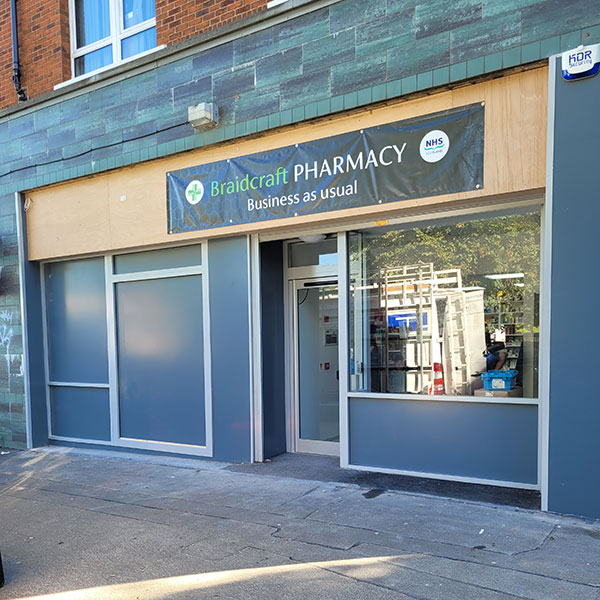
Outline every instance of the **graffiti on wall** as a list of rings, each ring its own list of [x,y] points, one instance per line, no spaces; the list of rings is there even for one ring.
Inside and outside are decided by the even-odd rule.
[[[23,393],[23,362],[21,353],[14,353],[14,345],[15,335],[13,323],[14,321],[14,313],[4,309],[0,314],[0,350],[4,360],[0,360],[0,390],[12,393]]]

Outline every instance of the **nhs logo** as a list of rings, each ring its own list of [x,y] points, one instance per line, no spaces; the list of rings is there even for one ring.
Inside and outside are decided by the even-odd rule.
[[[430,149],[440,148],[444,146],[444,141],[442,137],[439,138],[426,140],[425,144],[425,148]]]
[[[440,130],[432,130],[423,137],[420,144],[420,154],[423,160],[430,163],[438,162],[440,160],[447,154],[449,148],[450,142],[449,138],[445,132]]]
[[[580,46],[575,49],[562,53],[562,71],[564,79],[569,80],[578,79],[595,75],[600,69],[600,44],[586,46]]]

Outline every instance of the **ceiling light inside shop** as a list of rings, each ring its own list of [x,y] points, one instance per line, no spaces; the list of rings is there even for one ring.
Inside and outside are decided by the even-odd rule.
[[[513,279],[522,278],[524,277],[524,273],[509,273],[505,274],[495,274],[485,275],[485,279],[486,278],[494,280]]]
[[[315,243],[323,241],[327,238],[325,234],[307,234],[305,235],[299,236],[299,238],[302,242],[309,243]]]

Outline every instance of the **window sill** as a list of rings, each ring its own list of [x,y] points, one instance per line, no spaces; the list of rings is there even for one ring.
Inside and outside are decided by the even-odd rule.
[[[117,63],[113,63],[101,68],[70,79],[55,85],[53,89],[56,90],[90,79],[100,74],[103,74],[141,58],[148,56],[166,48],[167,47],[165,44],[158,46],[151,49],[123,60]]]
[[[368,392],[352,391],[348,391],[346,395],[350,398],[381,400],[424,401],[444,402],[467,403],[492,404],[540,405],[540,398],[504,397],[472,396],[433,395],[405,393]]]

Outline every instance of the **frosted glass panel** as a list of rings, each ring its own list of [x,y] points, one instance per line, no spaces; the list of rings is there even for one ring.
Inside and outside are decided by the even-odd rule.
[[[299,267],[317,265],[324,265],[337,264],[337,239],[335,237],[318,242],[310,243],[298,242],[289,245],[289,267]]]

